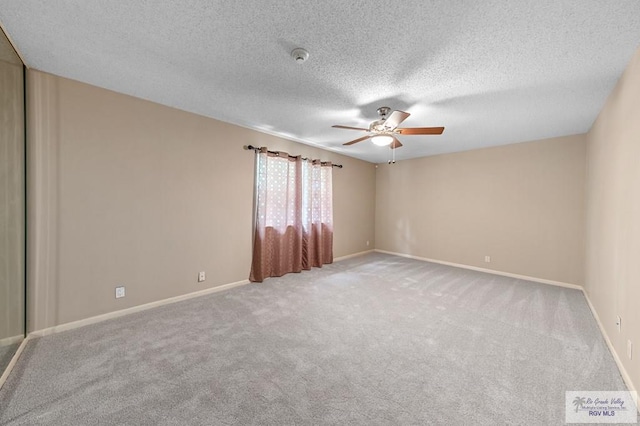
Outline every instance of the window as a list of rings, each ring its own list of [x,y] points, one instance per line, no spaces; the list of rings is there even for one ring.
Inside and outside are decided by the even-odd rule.
[[[284,153],[271,153],[262,148],[257,157],[256,180],[256,213],[253,258],[251,276],[251,281],[260,281],[269,276],[280,276],[289,272],[297,272],[327,263],[331,263],[333,259],[332,168],[331,164],[294,157]]]

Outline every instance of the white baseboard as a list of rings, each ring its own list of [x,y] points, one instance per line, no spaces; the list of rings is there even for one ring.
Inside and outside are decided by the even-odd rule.
[[[9,376],[12,370],[16,364],[19,358],[27,344],[30,339],[29,335],[25,338],[21,336],[23,338],[22,342],[14,354],[11,360],[0,377],[0,390],[4,384]]]
[[[249,284],[250,280],[242,280],[186,294],[165,299],[112,312],[84,319],[63,324],[31,332],[28,336],[41,337],[89,325],[138,312],[165,305],[206,295],[226,290],[243,285]]]
[[[625,368],[612,343],[607,334],[603,324],[600,319],[598,314],[594,306],[591,301],[587,292],[583,290],[583,293],[590,309],[596,321],[608,347],[615,361],[623,379],[629,390],[630,391],[638,391],[634,384],[631,378]]]
[[[580,290],[583,290],[582,286],[575,284],[539,278],[530,276],[522,275],[506,272],[484,268],[433,259],[410,255],[408,254],[399,253],[383,250],[376,249],[373,251],[388,254],[408,258],[434,263],[482,272],[497,275],[545,284]]]
[[[25,337],[25,336],[21,334],[22,335],[13,336],[1,339],[0,340],[0,347],[2,347],[10,345],[21,342]]]
[[[333,261],[336,262],[352,258],[360,256],[374,252],[376,250],[370,249],[372,250],[368,250],[352,254],[344,256],[338,257],[339,258],[334,258]]]
[[[174,297],[108,313],[84,319],[63,324],[43,329],[30,332],[29,335],[35,337],[41,337],[73,329],[134,313],[160,306],[177,302],[229,289],[243,285],[250,284],[249,279],[226,284],[211,288]],[[360,256],[373,252],[374,250],[370,250],[334,258],[334,262]]]
[[[243,285],[249,284],[250,280],[243,280],[237,282],[226,284],[211,288],[170,298],[108,313],[80,320],[30,332],[28,336],[41,337],[73,329],[134,313],[160,306],[185,300],[217,292],[226,290]],[[367,254],[375,250],[370,250],[339,257],[332,260],[335,262]]]

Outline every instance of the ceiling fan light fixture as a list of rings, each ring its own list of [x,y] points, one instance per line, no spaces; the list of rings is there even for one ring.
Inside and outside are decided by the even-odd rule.
[[[399,128],[398,126],[411,115],[410,113],[396,110],[390,112],[390,108],[386,107],[381,107],[377,110],[381,118],[370,123],[368,128],[355,127],[340,125],[333,125],[334,128],[357,130],[367,132],[366,136],[358,138],[342,144],[348,146],[371,139],[374,144],[378,146],[389,146],[393,150],[404,146],[396,137],[396,135],[439,135],[443,133],[445,127],[411,127]]]
[[[380,146],[385,146],[389,145],[393,142],[394,138],[392,136],[388,135],[377,135],[371,138],[371,139],[374,144]]]

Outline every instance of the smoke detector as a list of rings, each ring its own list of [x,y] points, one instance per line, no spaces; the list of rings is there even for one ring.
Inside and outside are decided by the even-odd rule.
[[[295,48],[291,53],[292,58],[298,63],[302,63],[306,61],[308,59],[309,55],[308,51],[302,48]]]

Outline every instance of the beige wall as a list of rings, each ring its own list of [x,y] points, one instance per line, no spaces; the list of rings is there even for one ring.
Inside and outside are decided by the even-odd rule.
[[[402,161],[392,165],[378,165],[376,180],[376,248],[421,257],[574,284],[583,284],[585,135],[572,136]],[[491,263],[484,263],[484,255],[491,255]]]
[[[247,143],[344,164],[344,169],[334,169],[334,253],[336,258],[373,248],[374,226],[375,168],[372,164],[218,121],[36,71],[28,72],[29,161],[29,244],[29,330],[36,330],[224,284],[247,279],[250,270],[254,154],[241,148]],[[115,300],[113,291],[116,285],[126,285],[126,298]],[[197,283],[198,271],[207,271],[207,282]]]
[[[638,50],[605,105],[587,136],[588,143],[587,158],[587,193],[586,290],[622,363],[636,386],[640,384],[640,121],[640,50]],[[633,360],[629,360],[626,354],[626,346],[629,339],[635,344]],[[622,318],[621,332],[617,332],[616,321],[617,314]]]

